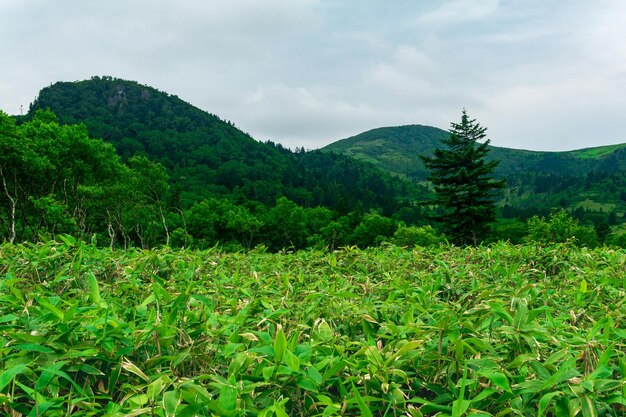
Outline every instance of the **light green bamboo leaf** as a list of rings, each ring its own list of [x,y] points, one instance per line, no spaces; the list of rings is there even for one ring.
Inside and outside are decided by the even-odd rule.
[[[306,370],[308,375],[315,383],[319,385],[323,383],[323,378],[322,376],[317,369],[313,366],[309,366]]]
[[[0,323],[5,323],[17,320],[19,319],[19,317],[13,314],[8,314],[1,317],[0,318]]]
[[[27,343],[23,344],[18,344],[13,347],[16,349],[22,351],[27,351],[45,353],[55,353],[54,349],[35,343]]]
[[[613,370],[607,366],[605,365],[601,365],[596,368],[593,372],[585,377],[585,380],[587,380],[591,381],[597,379],[605,379],[609,377],[613,374]]]
[[[512,393],[512,391],[508,379],[505,374],[499,371],[491,369],[483,369],[479,373],[489,379],[494,385],[508,393]]]
[[[0,390],[4,389],[17,375],[18,375],[26,372],[30,370],[26,364],[20,364],[11,367],[2,371],[0,375]]]
[[[605,350],[598,360],[597,367],[599,367],[607,365],[611,359],[613,355],[614,350],[614,346],[615,345],[611,344]]]
[[[300,368],[300,361],[298,357],[290,351],[286,349],[284,358],[285,362],[290,369],[295,372],[299,372]]]
[[[280,363],[282,360],[286,349],[287,341],[283,329],[279,328],[276,335],[273,346],[274,354],[276,363]]]
[[[551,400],[556,396],[564,394],[560,391],[553,391],[542,396],[538,404],[538,417],[543,417],[550,404]]]
[[[299,377],[297,380],[297,385],[305,390],[317,393],[319,392],[318,385],[309,377]]]
[[[499,391],[492,387],[488,387],[480,392],[480,393],[469,401],[472,403],[477,403]]]
[[[126,358],[122,361],[121,366],[122,368],[138,376],[144,380],[146,382],[150,382],[150,378],[139,368],[136,365]]]
[[[361,417],[373,417],[372,411],[371,411],[369,407],[365,402],[358,391],[354,385],[352,385],[352,390],[355,396],[358,408],[359,408]]]
[[[227,385],[223,385],[220,390],[218,401],[220,406],[224,410],[229,411],[233,411],[237,409],[238,392],[236,388],[232,386]]]
[[[508,324],[512,324],[513,322],[513,318],[504,308],[501,304],[494,302],[490,302],[492,303],[488,303],[489,306],[494,313],[499,317],[505,320]]]
[[[36,298],[36,299],[40,306],[44,307],[47,310],[51,313],[58,319],[61,321],[65,320],[64,319],[64,313],[59,309],[47,301],[42,298]]]
[[[28,417],[37,417],[46,415],[49,409],[56,405],[59,409],[61,404],[57,401],[56,403],[52,401],[45,400],[41,401],[39,399],[28,415]]]
[[[70,377],[67,373],[58,369],[50,367],[43,367],[40,369],[44,372],[49,372],[66,380],[71,383],[74,388],[76,392],[83,396],[88,396],[88,395],[79,384],[77,384],[75,380]]]
[[[44,390],[46,386],[50,383],[56,374],[52,372],[48,371],[42,371],[35,385],[35,390],[39,392]],[[48,367],[53,369],[58,370],[62,369],[67,363],[67,361],[58,361]]]
[[[165,386],[163,378],[158,378],[150,383],[147,387],[146,393],[148,398],[151,402],[155,402],[157,401],[161,391],[164,387]]]
[[[528,321],[528,312],[527,303],[526,299],[521,299],[517,300],[516,307],[515,315],[513,321],[513,327],[517,329],[521,329]]]
[[[153,410],[152,408],[148,407],[146,408],[139,408],[132,411],[128,413],[124,414],[124,417],[136,417],[136,416],[152,414]]]
[[[284,405],[288,400],[284,400],[282,401],[274,404],[272,407],[276,417],[289,417],[289,415],[285,412]]]
[[[90,295],[91,301],[95,304],[99,304],[101,300],[99,285],[97,279],[92,271],[88,271],[86,275],[87,281],[90,291]]]
[[[561,364],[557,372],[544,382],[542,386],[542,390],[550,389],[551,388],[562,382],[578,376],[580,375],[576,368],[576,363],[575,357]]]
[[[168,391],[163,394],[162,405],[163,403],[163,409],[166,417],[174,417],[177,415],[176,413],[181,403],[181,396],[178,390]]]
[[[596,417],[598,416],[596,407],[593,401],[589,396],[585,395],[582,399],[580,399],[581,404],[581,408],[583,417]]]

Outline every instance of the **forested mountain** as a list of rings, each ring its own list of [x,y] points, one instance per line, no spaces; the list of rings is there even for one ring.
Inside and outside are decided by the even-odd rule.
[[[444,239],[432,228],[414,230],[413,225],[425,225],[430,208],[419,205],[429,191],[424,186],[395,176],[370,164],[342,155],[318,151],[290,150],[272,142],[260,143],[234,126],[175,97],[138,83],[106,77],[86,81],[54,84],[42,91],[25,116],[8,116],[0,110],[0,238],[9,242],[38,241],[66,235],[113,247],[150,247],[165,245],[205,248],[218,245],[232,251],[258,247],[262,250],[301,249],[306,247],[331,248],[348,245],[370,246],[390,239],[400,230],[399,242],[436,242]]]
[[[495,171],[496,176],[507,180],[508,188],[500,202],[505,216],[528,216],[539,213],[544,214],[555,207],[567,208],[583,220],[587,217],[605,217],[613,222],[626,210],[626,144],[585,149],[565,152],[544,152],[512,149],[491,146],[488,158],[501,161]],[[372,163],[396,175],[416,181],[425,181],[429,174],[418,155],[430,156],[441,140],[449,135],[447,131],[429,126],[409,125],[374,129],[352,137],[334,142],[321,150],[328,152],[339,153]]]
[[[401,182],[369,165],[342,156],[319,152],[292,152],[272,143],[260,143],[228,122],[195,107],[177,97],[135,82],[105,77],[94,77],[89,80],[77,82],[60,82],[43,89],[30,108],[29,118],[39,109],[51,109],[63,124],[85,124],[91,137],[100,138],[113,145],[124,161],[134,155],[143,155],[163,165],[168,171],[173,195],[184,208],[208,196],[228,196],[256,201],[272,206],[278,197],[284,196],[305,207],[324,206],[346,213],[358,209],[364,210],[377,209],[389,216],[400,209],[408,199],[415,198],[423,189],[409,182]]]
[[[87,81],[57,83],[42,90],[26,115],[11,117],[0,111],[0,233],[5,241],[39,240],[63,234],[112,246],[152,247],[163,244],[200,247],[223,245],[236,250],[258,246],[272,249],[358,245],[363,247],[389,241],[409,246],[418,242],[440,242],[443,236],[428,226],[433,209],[425,169],[418,155],[430,155],[448,132],[428,126],[409,126],[376,129],[314,151],[290,150],[272,142],[260,143],[236,127],[175,97],[139,83],[106,77],[94,77]],[[597,241],[604,241],[609,225],[622,224],[626,197],[626,146],[612,146],[568,152],[534,152],[492,147],[488,157],[501,161],[495,173],[509,184],[499,203],[501,217],[526,219],[534,214],[546,214],[556,207],[565,207],[579,220],[600,230]],[[520,242],[527,232],[525,222],[500,220],[487,240],[508,239]]]

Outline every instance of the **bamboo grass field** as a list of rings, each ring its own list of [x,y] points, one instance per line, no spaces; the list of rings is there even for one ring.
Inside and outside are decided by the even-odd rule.
[[[626,416],[626,252],[607,248],[588,249],[562,244],[549,246],[497,244],[476,248],[445,245],[410,249],[390,245],[364,250],[349,247],[335,252],[310,251],[270,254],[261,250],[231,254],[213,250],[195,251],[182,249],[124,250],[100,249],[66,237],[55,243],[0,245],[0,414],[10,416],[570,416]]]

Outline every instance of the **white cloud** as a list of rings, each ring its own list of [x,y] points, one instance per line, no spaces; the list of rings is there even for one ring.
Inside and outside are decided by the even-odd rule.
[[[462,22],[482,19],[491,15],[498,10],[499,0],[453,0],[440,3],[439,7],[432,10],[419,16],[418,21],[424,23],[435,25],[450,25]]]
[[[198,0],[113,0],[105,2],[35,0],[0,1],[0,45],[4,58],[0,70],[0,109],[17,114],[21,105],[27,106],[41,88],[59,80],[71,81],[104,74],[136,80],[176,95],[205,110],[231,120],[257,138],[280,140],[291,146],[315,147],[375,127],[412,123],[429,124],[446,128],[464,106],[488,128],[495,145],[541,149],[561,149],[626,140],[620,122],[626,109],[626,99],[619,93],[626,90],[626,4],[620,0],[583,1],[530,0],[522,2],[482,0],[364,2],[353,0],[217,0],[209,2]]]

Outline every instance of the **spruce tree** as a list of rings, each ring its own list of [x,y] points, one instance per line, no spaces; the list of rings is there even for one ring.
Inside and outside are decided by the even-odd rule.
[[[504,180],[495,180],[492,173],[499,161],[486,161],[485,158],[489,151],[488,145],[491,141],[485,137],[486,128],[477,123],[475,119],[470,119],[464,108],[460,123],[451,123],[450,136],[442,141],[444,149],[436,148],[432,157],[420,156],[424,163],[431,172],[429,178],[434,186],[436,195],[434,203],[440,207],[442,213],[435,219],[442,224],[444,231],[453,243],[461,245],[476,245],[485,238],[489,231],[489,223],[494,221],[496,212],[494,199],[497,190],[504,187]]]

